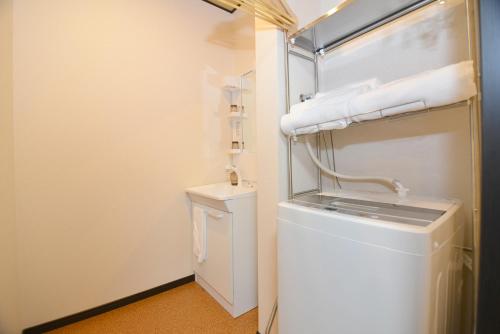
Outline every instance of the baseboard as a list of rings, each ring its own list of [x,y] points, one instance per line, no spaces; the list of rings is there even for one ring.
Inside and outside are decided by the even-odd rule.
[[[23,330],[23,334],[39,334],[59,328],[63,327],[70,324],[87,319],[94,316],[119,308],[138,301],[175,288],[194,281],[196,275],[191,275],[186,277],[176,280],[148,290],[129,296],[120,299],[100,306],[71,315],[25,329]]]

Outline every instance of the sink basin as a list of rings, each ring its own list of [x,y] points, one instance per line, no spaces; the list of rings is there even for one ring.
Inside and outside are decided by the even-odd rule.
[[[223,183],[212,184],[196,187],[186,189],[186,192],[191,195],[195,195],[206,198],[216,200],[223,201],[235,199],[245,197],[251,197],[256,195],[256,186],[246,186],[242,185],[234,186],[227,182]]]

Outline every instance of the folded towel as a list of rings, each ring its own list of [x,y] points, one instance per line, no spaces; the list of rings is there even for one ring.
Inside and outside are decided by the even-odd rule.
[[[323,130],[342,129],[347,127],[350,123],[377,119],[398,114],[451,104],[466,100],[477,94],[474,75],[473,61],[465,61],[435,70],[428,71],[380,85],[373,79],[338,89],[325,94],[319,94],[314,99],[292,106],[291,112],[281,118],[281,130],[288,135],[297,135],[317,132]]]
[[[354,97],[350,102],[350,115],[362,115],[376,111],[381,111],[381,117],[450,104],[466,100],[477,94],[476,87],[474,80],[474,70],[472,61],[466,61],[433,70],[427,71],[411,76],[400,79],[383,85],[378,88]]]
[[[330,128],[339,129],[347,127],[349,124],[344,118],[349,117],[348,101],[355,96],[375,88],[381,84],[375,79],[371,79],[365,81],[353,84],[325,93],[318,93],[314,98],[292,106],[289,114],[284,115],[281,120],[281,129],[287,134],[302,134],[310,132],[318,132],[317,126],[309,129],[305,128],[310,125],[314,125],[328,122],[339,119],[335,122],[332,122],[328,125]],[[297,132],[296,129],[304,128]]]
[[[199,263],[201,263],[206,260],[207,256],[206,229],[206,213],[204,209],[197,206],[193,206],[193,253]]]

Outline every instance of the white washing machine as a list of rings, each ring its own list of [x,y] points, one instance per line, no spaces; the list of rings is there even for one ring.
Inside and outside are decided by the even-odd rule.
[[[278,325],[282,334],[459,334],[459,325],[462,283],[462,271],[463,215],[460,201],[433,201],[405,199],[389,196],[385,197],[372,195],[331,193],[319,195],[307,195],[279,204],[278,237]]]

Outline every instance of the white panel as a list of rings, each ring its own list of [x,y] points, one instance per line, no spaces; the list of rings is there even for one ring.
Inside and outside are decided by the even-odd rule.
[[[296,204],[280,203],[279,208],[278,235],[279,320],[281,333],[292,334],[298,333],[387,334],[458,334],[457,321],[459,314],[458,306],[460,301],[455,287],[460,287],[462,268],[460,259],[463,236],[463,222],[460,218],[460,206],[450,206],[446,213],[426,228],[411,227],[404,224],[394,224],[322,210],[307,208]]]
[[[425,292],[425,258],[413,254],[400,252],[325,233],[288,222],[278,221],[279,281],[280,311],[279,315],[280,331],[287,334],[316,334],[331,333],[354,334],[364,333],[377,334],[425,334]]]
[[[203,208],[206,212],[211,211],[222,218],[215,218],[215,215],[207,215],[207,258],[203,263],[198,263],[197,259],[193,255],[194,270],[207,283],[230,303],[233,303],[233,288],[232,243],[233,239],[232,234],[232,214],[226,212],[203,206],[193,203],[193,207],[196,206]]]
[[[234,293],[233,316],[238,316],[247,311],[256,307],[258,302],[257,292],[258,288],[257,273],[257,225],[256,216],[257,214],[255,197],[247,197],[229,201],[228,206],[233,215],[233,263]]]
[[[395,177],[400,180],[411,189],[411,194],[418,195],[427,195],[447,197],[457,197],[464,201],[466,209],[470,211],[471,171],[470,167],[471,161],[469,146],[470,141],[468,120],[469,115],[466,107],[459,107],[397,120],[377,122],[334,132],[333,136],[335,150],[336,166],[339,172],[356,175],[371,174]],[[340,181],[343,189],[370,190],[391,192],[384,186],[375,184]]]
[[[321,16],[331,9],[343,1],[341,0],[287,0],[287,2],[291,9],[292,9],[298,20],[298,29],[300,29],[314,21]]]
[[[466,27],[466,13],[463,1],[451,0],[442,5],[437,2],[343,45],[330,53],[324,58],[320,58],[319,67],[320,91],[326,91],[350,83],[365,80],[371,78],[377,78],[384,83],[429,69],[435,69],[446,65],[468,59]]]
[[[257,200],[258,242],[258,273],[259,331],[263,334],[276,296],[276,226],[277,216],[276,203],[287,198],[287,161],[286,157],[287,143],[285,136],[281,133],[279,125],[280,118],[285,112],[284,35],[274,27],[270,27],[260,20],[256,20],[256,92],[257,126],[258,130],[257,139],[257,158],[258,162],[257,171],[259,185]]]
[[[314,63],[308,60],[290,54],[289,60],[290,103],[292,105],[300,102],[300,95],[303,94],[307,95],[315,93]],[[292,149],[293,151],[292,161],[293,181],[294,193],[305,191],[317,188],[317,169],[309,157],[304,144],[304,138],[299,138],[299,143],[293,143]]]

